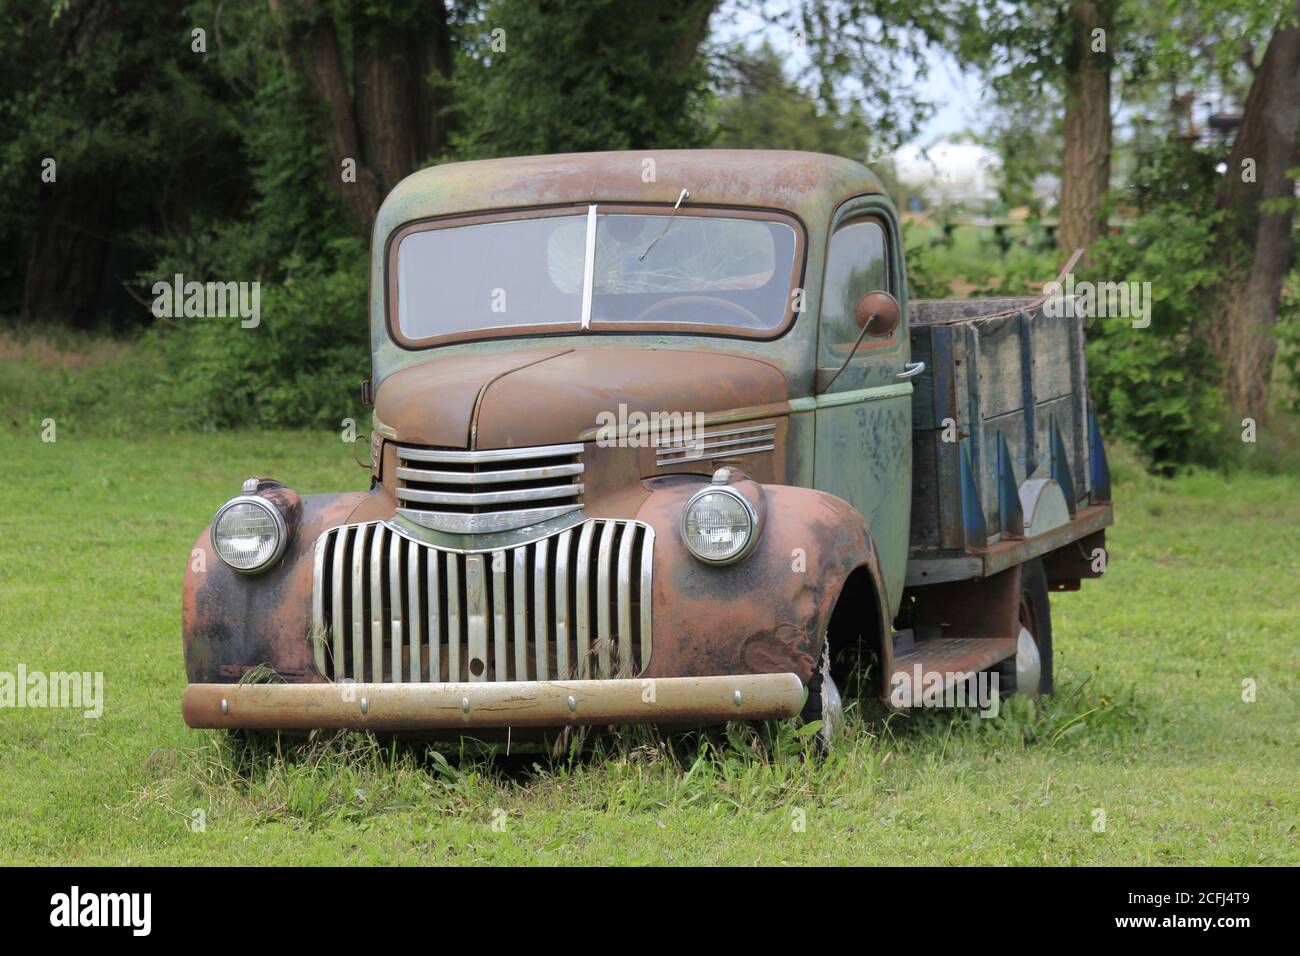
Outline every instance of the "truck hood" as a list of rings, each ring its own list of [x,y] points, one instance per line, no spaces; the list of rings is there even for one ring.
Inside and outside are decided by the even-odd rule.
[[[406,443],[457,448],[505,448],[571,442],[597,425],[602,412],[620,419],[631,413],[710,413],[787,401],[789,386],[779,369],[765,361],[718,351],[635,348],[530,349],[495,353],[466,353],[436,358],[392,374],[381,383],[376,398],[376,417]]]

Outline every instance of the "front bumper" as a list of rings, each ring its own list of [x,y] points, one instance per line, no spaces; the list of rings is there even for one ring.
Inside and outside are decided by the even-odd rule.
[[[584,725],[701,723],[793,717],[801,711],[805,696],[803,684],[794,673],[723,676],[555,681],[452,683],[362,683],[258,684],[194,683],[187,686],[183,700],[184,719],[191,728],[278,730],[325,728],[391,731]]]

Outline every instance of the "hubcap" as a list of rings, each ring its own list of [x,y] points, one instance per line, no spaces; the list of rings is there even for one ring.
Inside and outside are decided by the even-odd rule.
[[[1016,691],[1021,694],[1036,695],[1039,690],[1041,671],[1041,659],[1037,645],[1028,628],[1022,626],[1019,633],[1015,660],[1016,674]]]

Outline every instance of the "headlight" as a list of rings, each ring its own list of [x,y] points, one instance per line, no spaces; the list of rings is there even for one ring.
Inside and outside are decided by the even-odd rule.
[[[227,502],[218,512],[213,522],[212,539],[216,550],[221,559],[235,570],[246,573],[258,572],[270,566],[282,555],[288,540],[284,518],[274,504],[259,496],[244,495]]]
[[[751,502],[738,492],[726,486],[711,485],[691,496],[683,510],[682,535],[687,547],[696,558],[711,564],[727,564],[739,560],[749,553],[758,538],[758,514]]]

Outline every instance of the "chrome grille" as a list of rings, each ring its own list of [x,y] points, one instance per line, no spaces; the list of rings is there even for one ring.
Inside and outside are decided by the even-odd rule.
[[[581,509],[582,483],[582,443],[523,448],[470,451],[398,445],[396,470],[398,513],[409,521],[434,530],[457,533],[473,533],[514,530]]]
[[[629,677],[642,673],[651,655],[651,584],[654,532],[636,521],[591,519],[569,530],[513,548],[471,554],[437,549],[399,534],[383,521],[343,526],[324,533],[316,544],[312,638],[317,667],[326,679],[372,682],[489,681]]]
[[[763,425],[706,430],[690,439],[678,438],[661,439],[656,442],[656,467],[664,467],[687,462],[774,450],[775,423]]]

